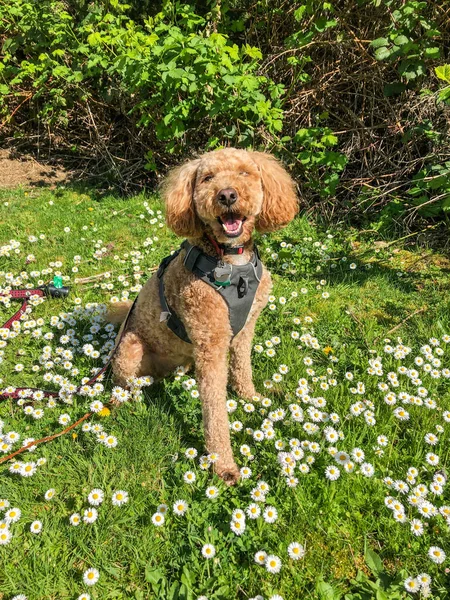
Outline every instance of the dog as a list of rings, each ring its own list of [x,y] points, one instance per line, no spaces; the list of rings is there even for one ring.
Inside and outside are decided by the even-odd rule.
[[[174,169],[163,182],[162,193],[166,207],[166,223],[178,236],[187,238],[178,252],[164,260],[157,272],[146,282],[132,307],[124,332],[125,318],[130,310],[130,303],[113,303],[106,320],[121,325],[116,341],[124,334],[113,356],[112,365],[114,383],[126,388],[132,378],[149,375],[158,380],[174,372],[178,366],[194,366],[201,402],[207,452],[219,454],[214,466],[215,472],[229,485],[236,483],[241,475],[232,453],[226,401],[228,383],[239,397],[248,400],[258,396],[252,380],[251,350],[256,321],[267,303],[272,284],[269,272],[262,264],[252,239],[253,231],[270,232],[287,225],[298,213],[298,200],[293,180],[277,159],[271,154],[230,148],[209,152]]]

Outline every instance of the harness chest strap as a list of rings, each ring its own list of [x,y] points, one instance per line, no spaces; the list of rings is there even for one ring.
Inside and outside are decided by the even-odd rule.
[[[262,274],[262,265],[256,246],[251,261],[244,265],[230,265],[229,283],[224,284],[215,278],[215,270],[222,268],[217,259],[206,254],[198,247],[191,244],[186,239],[174,254],[165,258],[160,265],[157,274],[159,281],[159,297],[162,310],[160,320],[165,321],[170,329],[181,339],[187,343],[191,343],[183,323],[174,310],[170,308],[165,296],[163,276],[167,267],[178,255],[183,248],[186,252],[183,265],[197,277],[209,285],[223,297],[228,307],[231,328],[234,336],[243,328],[247,320]]]

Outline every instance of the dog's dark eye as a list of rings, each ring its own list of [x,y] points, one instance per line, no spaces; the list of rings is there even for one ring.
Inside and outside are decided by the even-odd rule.
[[[210,174],[203,178],[203,182],[207,182],[213,179],[214,175]]]

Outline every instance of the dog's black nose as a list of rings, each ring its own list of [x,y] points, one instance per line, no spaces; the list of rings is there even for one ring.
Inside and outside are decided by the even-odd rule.
[[[227,188],[219,191],[217,195],[217,199],[219,203],[228,207],[235,203],[238,197],[238,194],[236,190],[232,188]]]

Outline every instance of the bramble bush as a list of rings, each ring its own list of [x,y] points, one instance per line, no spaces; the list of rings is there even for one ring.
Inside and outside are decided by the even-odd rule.
[[[301,1],[286,8],[282,1],[219,0],[185,3],[177,1],[123,3],[118,0],[83,2],[13,0],[0,6],[0,115],[4,139],[20,149],[38,148],[42,159],[45,147],[51,158],[57,149],[97,177],[97,183],[118,185],[127,192],[144,183],[154,184],[160,174],[186,156],[227,145],[264,149],[280,156],[296,174],[305,206],[315,205],[327,218],[337,213],[365,221],[382,216],[379,227],[416,222],[418,218],[446,219],[450,204],[448,189],[448,106],[450,99],[449,18],[438,4],[408,0],[352,0],[348,3]]]

